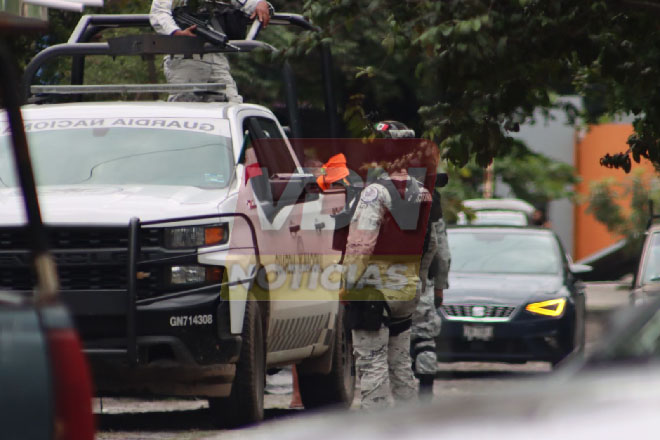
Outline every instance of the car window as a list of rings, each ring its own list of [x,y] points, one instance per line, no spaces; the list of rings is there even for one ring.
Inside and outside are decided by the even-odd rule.
[[[649,239],[649,243],[646,252],[642,274],[642,285],[656,282],[660,282],[660,233],[654,233]]]
[[[297,168],[287,144],[284,140],[282,135],[276,122],[268,118],[256,117],[249,117],[244,120],[244,130],[248,131],[250,135],[250,142],[249,146],[254,147],[257,160],[261,166],[267,168],[269,177],[279,174],[292,174],[296,172]]]
[[[77,119],[73,120],[58,120],[59,126],[51,121],[26,121],[26,127],[36,179],[38,186],[104,184],[182,185],[206,188],[222,188],[228,185],[233,169],[233,162],[227,121],[222,120],[194,121],[156,118],[120,119],[114,121]],[[0,135],[0,186],[17,187],[18,182],[9,158],[10,150],[9,137]],[[97,124],[90,127],[94,120]],[[127,126],[129,120],[133,125]]]
[[[452,259],[451,272],[477,273],[556,274],[560,272],[562,265],[562,257],[556,240],[551,234],[540,234],[520,233],[515,230],[507,231],[500,231],[456,228],[448,230],[448,238]]]

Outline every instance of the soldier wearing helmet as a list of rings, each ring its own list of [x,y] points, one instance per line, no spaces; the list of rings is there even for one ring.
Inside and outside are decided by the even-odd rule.
[[[403,151],[400,156],[391,158],[382,166],[386,171],[362,191],[350,224],[344,263],[344,299],[349,300],[348,319],[352,329],[357,371],[360,377],[362,405],[366,410],[387,407],[397,401],[409,401],[417,396],[417,382],[413,374],[410,347],[412,316],[419,298],[421,256],[431,200],[428,190],[407,172],[415,152]],[[393,121],[383,121],[374,128],[386,138],[396,139],[414,136],[414,132],[400,123]]]

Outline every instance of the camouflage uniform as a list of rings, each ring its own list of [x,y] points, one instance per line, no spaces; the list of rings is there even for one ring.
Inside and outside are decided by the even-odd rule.
[[[410,318],[415,309],[419,296],[419,277],[420,257],[401,258],[396,256],[392,258],[373,254],[386,213],[392,209],[392,199],[387,189],[379,183],[373,183],[363,191],[351,222],[344,263],[349,273],[353,265],[356,274],[364,274],[367,267],[379,267],[379,274],[385,274],[393,264],[401,264],[405,269],[397,285],[384,283],[375,289],[382,293],[390,310],[390,318],[392,322],[401,322]],[[353,344],[356,357],[356,366],[360,380],[362,407],[366,409],[374,409],[392,406],[393,401],[409,401],[417,397],[417,383],[412,370],[412,360],[410,356],[410,328],[395,335],[384,323],[379,330],[353,330]],[[420,191],[428,195],[428,191],[420,186]]]
[[[242,96],[238,94],[237,86],[230,72],[230,67],[226,56],[221,53],[213,53],[202,56],[196,54],[190,59],[184,59],[182,55],[167,55],[164,59],[164,71],[167,81],[172,84],[191,83],[222,83],[226,84],[225,94],[228,101],[242,103]],[[154,30],[160,34],[169,35],[180,29],[172,17],[172,10],[177,7],[186,6],[187,0],[153,0],[150,15],[150,21]],[[232,4],[248,14],[252,14],[260,0],[231,0]],[[200,97],[192,93],[180,93],[169,96],[168,101],[199,101]]]
[[[427,376],[435,377],[437,369],[437,363],[435,337],[439,334],[441,326],[441,319],[436,309],[434,299],[434,288],[440,288],[445,289],[449,287],[448,282],[448,276],[450,260],[445,221],[441,218],[432,224],[430,232],[429,246],[422,259],[422,267],[420,271],[420,276],[423,285],[420,300],[413,316],[412,335],[412,345],[411,349],[414,360],[415,373],[418,377]],[[437,265],[434,269],[434,279],[428,279],[430,260]],[[432,392],[432,377],[431,379],[431,394]]]

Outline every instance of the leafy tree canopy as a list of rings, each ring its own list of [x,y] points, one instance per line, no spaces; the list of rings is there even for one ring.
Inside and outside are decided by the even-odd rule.
[[[276,9],[303,13],[322,28],[322,34],[304,33],[296,38],[278,33],[277,40],[285,43],[283,56],[292,57],[307,54],[321,41],[332,45],[336,63],[342,73],[340,101],[353,134],[365,123],[359,119],[400,119],[436,141],[452,163],[461,166],[473,161],[480,166],[515,151],[515,144],[509,134],[531,118],[536,107],[550,108],[557,105],[553,97],[562,92],[576,92],[584,95],[588,105],[587,122],[602,114],[633,113],[636,117],[627,152],[614,152],[603,159],[603,165],[627,168],[629,161],[646,157],[660,167],[660,51],[657,18],[660,13],[660,0],[606,0],[577,2],[572,0],[402,0],[305,0],[302,4],[289,0],[273,1]],[[65,40],[80,16],[62,12],[50,12],[51,32],[38,39],[17,39],[12,43],[22,66],[41,48]],[[150,1],[107,0],[103,13],[148,12]],[[48,82],[58,75],[58,67],[44,73],[43,81]]]
[[[386,117],[408,116],[402,119],[424,129],[425,136],[436,140],[453,164],[464,165],[474,159],[480,167],[513,150],[514,143],[508,132],[516,131],[521,123],[530,119],[535,108],[554,106],[554,94],[569,91],[580,93],[591,103],[590,110],[610,114],[633,113],[635,133],[629,140],[629,151],[602,158],[603,165],[622,167],[628,171],[629,155],[635,160],[645,157],[660,166],[660,91],[658,78],[660,62],[659,28],[657,24],[660,2],[629,0],[576,1],[570,0],[443,0],[331,0],[327,1],[305,0],[303,11],[324,29],[320,40],[331,42],[343,72],[347,73],[347,94],[365,94],[363,105],[367,114],[375,108],[392,110]],[[298,53],[313,44],[314,38],[300,39],[289,51]],[[411,109],[418,110],[414,120],[410,120]]]

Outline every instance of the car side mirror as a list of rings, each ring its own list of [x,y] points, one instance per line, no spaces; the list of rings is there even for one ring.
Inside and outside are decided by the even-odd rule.
[[[572,274],[578,275],[590,272],[593,270],[592,266],[581,264],[577,264],[573,263],[568,266]]]

